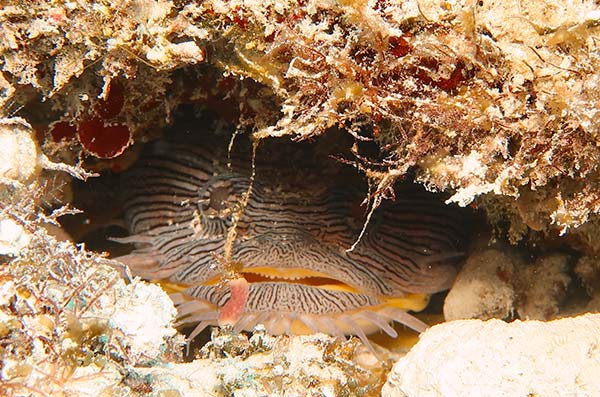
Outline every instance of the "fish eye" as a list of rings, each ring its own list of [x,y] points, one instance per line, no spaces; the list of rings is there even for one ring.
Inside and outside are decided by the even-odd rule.
[[[228,207],[228,199],[231,191],[230,186],[217,186],[211,190],[210,193],[209,204],[208,202],[209,207],[217,211],[222,211]]]
[[[212,216],[216,215],[219,216],[223,215],[230,207],[232,197],[231,197],[233,189],[230,182],[223,180],[212,180],[207,182],[205,186],[199,191],[199,196],[198,207],[201,212]]]

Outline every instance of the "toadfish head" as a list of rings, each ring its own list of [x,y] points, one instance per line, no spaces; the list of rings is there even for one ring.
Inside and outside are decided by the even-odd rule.
[[[427,304],[429,294],[449,288],[456,272],[455,265],[461,255],[461,224],[455,211],[413,185],[398,188],[395,202],[385,202],[376,210],[361,235],[363,219],[357,222],[354,202],[362,199],[359,191],[334,183],[315,183],[314,177],[299,178],[283,174],[272,164],[261,166],[255,172],[243,166],[231,168],[226,166],[226,157],[199,147],[163,144],[160,150],[150,151],[130,173],[126,180],[127,192],[126,218],[132,235],[126,240],[137,244],[137,250],[122,259],[137,275],[169,285],[178,310],[180,323],[198,323],[192,338],[209,325],[228,324],[239,330],[250,330],[261,322],[271,334],[301,334],[322,332],[337,336],[356,334],[368,344],[366,335],[381,329],[394,338],[398,334],[390,325],[394,320],[421,332],[427,325],[406,312],[422,310]]]

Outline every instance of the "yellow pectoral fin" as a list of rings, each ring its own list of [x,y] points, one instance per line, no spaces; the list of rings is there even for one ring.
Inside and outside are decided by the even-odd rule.
[[[358,290],[350,286],[343,284],[322,284],[324,285],[319,285],[318,288],[324,289],[332,291],[336,291],[354,293],[360,293]]]
[[[189,286],[187,285],[176,283],[171,282],[163,280],[153,280],[151,281],[159,285],[163,290],[169,294],[180,292],[182,292],[188,288]]]
[[[401,297],[387,298],[382,298],[386,306],[390,306],[405,310],[410,310],[418,312],[424,309],[428,305],[430,296],[426,294],[412,294]]]
[[[411,294],[401,297],[379,297],[383,302],[382,306],[393,307],[408,311],[408,310],[417,312],[425,309],[429,302],[430,295],[426,294]],[[320,288],[332,291],[336,291],[352,293],[360,293],[360,291],[350,286],[343,284],[325,284],[317,286]]]

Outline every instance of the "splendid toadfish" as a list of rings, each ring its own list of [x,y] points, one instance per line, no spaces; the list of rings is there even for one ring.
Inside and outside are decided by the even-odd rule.
[[[254,172],[250,166],[227,166],[227,157],[207,148],[161,142],[146,153],[126,178],[127,197],[125,215],[131,234],[126,241],[135,243],[137,248],[122,260],[139,276],[164,283],[176,291],[171,295],[178,309],[178,322],[197,324],[191,339],[208,326],[229,324],[236,330],[251,330],[260,322],[270,334],[301,334],[323,332],[334,336],[357,335],[368,345],[367,334],[382,330],[392,337],[398,336],[391,323],[395,321],[421,332],[427,326],[406,311],[421,311],[427,304],[429,295],[449,288],[456,273],[455,265],[462,250],[463,225],[454,208],[450,208],[428,193],[413,185],[396,187],[395,201],[387,201],[375,210],[362,236],[365,212],[356,211],[365,193],[320,176],[318,171],[302,174],[281,172],[281,168],[267,163],[258,165]]]

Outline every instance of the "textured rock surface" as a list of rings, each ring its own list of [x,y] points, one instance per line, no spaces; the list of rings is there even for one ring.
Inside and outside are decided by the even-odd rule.
[[[139,374],[152,380],[155,393],[166,393],[170,390],[175,390],[186,396],[304,396],[379,396],[381,387],[385,378],[386,368],[376,361],[368,365],[361,365],[356,343],[352,341],[341,343],[330,337],[322,334],[310,336],[284,337],[274,338],[258,333],[249,340],[243,337],[231,335],[213,335],[213,343],[203,349],[205,356],[190,363],[173,364],[166,367],[139,369]],[[224,351],[230,352],[224,356]]]
[[[480,396],[561,396],[570,395],[593,396],[600,390],[600,315],[596,314],[545,322],[531,321],[507,323],[497,320],[482,321],[478,320],[467,320],[451,322],[435,326],[422,335],[421,339],[409,354],[396,363],[382,391],[382,397]]]
[[[17,204],[3,201],[0,212],[2,250],[0,257],[0,395],[57,396],[78,395],[82,396],[113,395],[131,395],[136,386],[132,380],[135,376],[135,366],[171,359],[176,356],[181,339],[172,326],[176,312],[172,302],[160,287],[136,280],[126,283],[111,265],[119,265],[99,255],[90,253],[68,241],[58,241],[48,234],[42,224],[56,220],[35,211],[39,198],[31,195],[46,193],[33,184],[33,192],[26,187],[4,187]],[[20,228],[18,233],[7,233],[9,223]]]
[[[454,189],[450,200],[465,205],[473,203],[486,209],[495,224],[508,220],[507,232],[513,242],[528,236],[529,231],[553,234],[570,232],[570,243],[591,253],[600,251],[594,238],[600,193],[597,138],[600,73],[598,46],[600,7],[592,0],[575,3],[565,0],[523,2],[512,1],[348,1],[333,3],[321,0],[301,1],[212,0],[198,3],[138,0],[117,3],[71,2],[14,2],[0,10],[0,104],[5,115],[17,110],[30,122],[58,137],[74,136],[90,155],[105,158],[119,156],[135,140],[157,134],[149,129],[166,123],[177,104],[190,103],[212,109],[224,120],[259,137],[287,135],[306,138],[340,126],[359,140],[374,139],[382,146],[386,169],[382,170],[363,161],[361,167],[379,185],[377,191],[384,194],[394,181],[416,167],[418,180],[433,189]],[[588,222],[588,229],[574,229]]]
[[[592,294],[600,292],[600,258],[596,256],[582,256],[577,262],[574,269],[576,274],[582,281],[588,292]]]
[[[444,316],[446,320],[477,318],[484,319],[509,317],[513,313],[516,294],[513,286],[514,266],[514,259],[508,255],[496,250],[487,250],[473,254],[469,257],[461,270],[444,302]]]
[[[579,312],[565,306],[568,288],[570,284],[573,258],[567,254],[549,253],[529,261],[516,250],[505,247],[502,249],[489,249],[475,250],[468,258],[458,275],[444,302],[444,315],[446,320],[468,319],[475,318],[484,320],[494,318],[509,319],[516,315],[519,319],[547,320]],[[593,280],[596,274],[595,263],[591,258],[583,259],[579,261],[579,272],[586,286],[585,280]],[[589,298],[593,298],[593,291],[588,287]],[[560,309],[567,309],[563,314]]]
[[[17,182],[25,182],[31,179],[40,168],[38,164],[39,147],[32,133],[31,127],[24,119],[16,118],[2,118],[0,121],[0,156],[3,160],[0,166],[0,176],[4,181]]]
[[[520,300],[517,311],[521,319],[529,319],[544,320],[554,318],[559,312],[559,307],[566,295],[567,288],[571,280],[568,274],[569,268],[568,266],[569,256],[561,254],[555,254],[542,257],[530,265],[525,267],[516,279],[516,283],[520,296]]]

